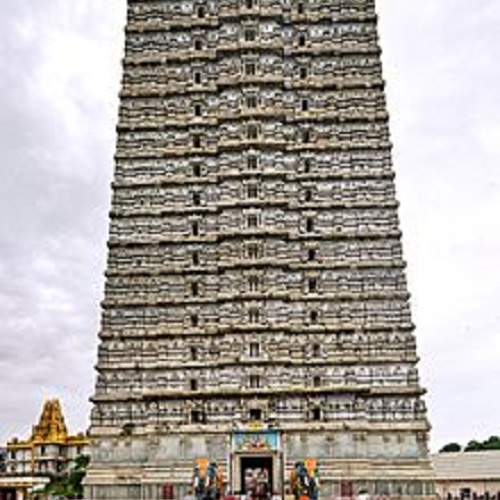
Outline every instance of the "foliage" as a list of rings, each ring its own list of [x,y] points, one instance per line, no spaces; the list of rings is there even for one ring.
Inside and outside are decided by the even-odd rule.
[[[78,455],[71,465],[68,473],[64,476],[53,479],[47,486],[45,490],[45,494],[50,495],[61,496],[69,498],[83,498],[83,487],[82,483],[86,473],[86,469],[90,461],[90,457],[86,455]]]
[[[500,450],[500,437],[498,436],[490,436],[487,440],[483,442],[483,449],[488,450]]]
[[[439,453],[456,452],[460,452],[462,449],[461,445],[457,443],[453,442],[454,443],[450,443],[444,446],[440,449]]]
[[[483,449],[482,444],[482,443],[476,440],[471,440],[469,442],[464,449],[464,451],[468,452],[471,451],[480,451]]]
[[[464,452],[469,452],[489,450],[500,450],[500,436],[490,436],[486,441],[471,440],[463,449]],[[462,450],[461,444],[455,443],[449,443],[441,448],[440,453],[453,452],[458,452]]]

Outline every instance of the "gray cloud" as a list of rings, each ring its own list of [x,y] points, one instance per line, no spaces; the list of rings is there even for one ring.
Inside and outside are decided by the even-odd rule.
[[[88,397],[93,392],[95,355],[105,259],[108,209],[122,48],[125,0],[39,0],[29,3],[7,0],[0,3],[0,148],[2,164],[0,171],[0,373],[1,415],[0,442],[14,435],[26,436],[46,396],[61,396],[72,430],[84,429],[88,420]],[[499,335],[500,314],[495,303],[500,291],[498,215],[500,211],[499,162],[500,125],[497,116],[500,105],[500,69],[498,65],[500,6],[495,0],[472,3],[468,0],[378,0],[393,140],[404,239],[424,383],[428,388],[434,447],[453,439],[462,440],[497,433],[499,405],[492,396],[500,390]]]
[[[104,263],[114,135],[125,3],[93,1],[41,1],[27,7],[23,2],[8,1],[0,6],[0,88],[2,103],[0,145],[2,164],[0,175],[0,312],[3,333],[0,337],[0,393],[2,397],[2,427],[0,442],[15,435],[26,436],[39,411],[44,397],[59,396],[63,399],[72,429],[83,429],[87,424],[88,398],[92,391],[94,363]]]

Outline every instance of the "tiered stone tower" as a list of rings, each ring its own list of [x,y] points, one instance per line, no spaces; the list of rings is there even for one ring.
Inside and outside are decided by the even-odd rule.
[[[49,482],[49,478],[65,474],[71,466],[72,461],[78,456],[88,454],[89,441],[85,434],[69,435],[59,400],[53,399],[45,401],[39,420],[32,428],[31,437],[24,440],[14,437],[7,444],[6,473],[0,483],[0,499],[11,498],[27,498],[27,490],[41,488]]]
[[[59,401],[60,400],[54,399],[45,401],[42,412],[38,424],[34,425],[31,439],[36,442],[65,442],[68,438],[68,433]]]
[[[87,498],[180,498],[189,489],[194,459],[217,460],[231,491],[243,492],[252,469],[266,469],[275,495],[283,495],[293,463],[306,457],[318,460],[322,495],[432,496],[433,486],[427,451],[428,424],[416,367],[417,360],[402,253],[374,0],[129,0],[106,280],[91,434],[94,445],[92,465],[87,480]]]

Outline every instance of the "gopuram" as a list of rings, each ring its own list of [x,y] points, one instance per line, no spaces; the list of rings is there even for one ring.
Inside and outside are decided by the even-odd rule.
[[[128,0],[128,8],[106,278],[95,389],[91,419],[92,461],[86,481],[86,499],[180,499],[189,494],[199,497],[294,498],[431,498],[435,490],[427,446],[429,427],[416,365],[418,361],[402,249],[374,0]]]

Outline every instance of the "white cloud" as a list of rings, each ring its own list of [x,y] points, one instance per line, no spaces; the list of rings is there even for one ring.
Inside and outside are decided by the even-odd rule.
[[[421,373],[428,388],[434,448],[448,441],[486,437],[499,431],[496,416],[500,408],[491,395],[497,391],[500,371],[493,359],[498,345],[499,316],[496,303],[500,290],[500,281],[498,215],[500,211],[499,163],[500,152],[495,146],[497,135],[500,68],[491,62],[498,58],[498,31],[495,27],[500,13],[500,6],[494,2],[475,4],[461,0],[436,2],[430,0],[404,2],[380,1],[382,36],[391,110],[396,164],[398,190],[402,205],[401,215],[417,333],[422,358]]]

